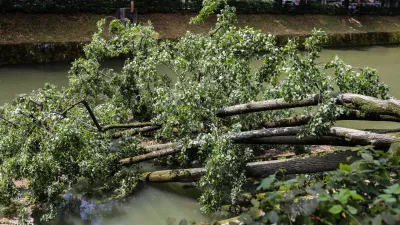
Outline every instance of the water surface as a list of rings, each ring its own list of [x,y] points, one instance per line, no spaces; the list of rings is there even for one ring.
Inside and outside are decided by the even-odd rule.
[[[147,184],[124,202],[104,202],[97,199],[86,199],[78,205],[78,213],[72,213],[67,217],[50,223],[59,225],[80,224],[125,225],[125,224],[150,225],[166,224],[167,218],[175,218],[177,224],[181,219],[185,218],[197,221],[209,220],[209,217],[200,213],[197,199],[200,194],[196,189],[184,189],[181,184],[171,183],[173,184]],[[51,63],[53,64],[7,66],[0,68],[0,105],[10,101],[18,94],[30,92],[43,86],[46,81],[61,86],[67,86],[67,73],[70,63]],[[356,67],[363,67],[368,66],[377,69],[383,82],[389,85],[391,89],[390,94],[400,99],[400,64],[398,60],[400,53],[400,46],[378,46],[374,47],[327,49],[321,53],[321,62],[331,60],[336,53],[347,63]],[[337,125],[363,129],[368,128],[398,128],[398,124],[387,122],[345,121],[340,121]],[[121,60],[107,62],[107,67],[120,68],[122,64]],[[170,73],[166,67],[160,67],[160,72]]]

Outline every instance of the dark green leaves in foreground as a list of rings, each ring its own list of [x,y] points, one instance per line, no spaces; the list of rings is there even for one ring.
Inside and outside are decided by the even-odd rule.
[[[356,224],[360,225],[369,224],[376,225],[381,224],[396,225],[400,220],[400,202],[399,157],[398,150],[387,153],[372,150],[360,151],[360,155],[368,155],[367,159],[362,159],[349,165],[342,164],[338,170],[325,173],[320,176],[306,175],[301,175],[296,178],[296,182],[284,185],[285,181],[280,181],[273,175],[263,180],[257,189],[266,191],[261,198],[252,200],[252,208],[241,216],[241,220],[249,224],[264,224],[268,222],[282,224],[290,224],[289,219],[294,224]]]

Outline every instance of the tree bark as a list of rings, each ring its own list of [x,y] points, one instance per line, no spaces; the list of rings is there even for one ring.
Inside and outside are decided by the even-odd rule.
[[[381,115],[373,113],[363,113],[359,111],[353,111],[349,113],[341,115],[335,119],[340,120],[358,120],[379,121],[383,121],[400,122],[400,118],[386,115]],[[293,126],[299,126],[307,124],[309,121],[313,116],[314,115],[298,115],[290,117],[274,121],[268,121],[263,123],[262,125],[266,128],[286,127]]]
[[[283,169],[287,175],[290,174],[316,173],[317,172],[331,171],[337,169],[341,163],[350,163],[358,159],[357,152],[349,150],[347,151],[340,151],[323,155],[311,156],[290,159],[248,163],[246,167],[246,173],[248,177],[265,177],[276,173]],[[195,168],[191,169],[165,170],[160,171],[148,172],[142,174],[142,180],[144,181],[160,183],[167,182],[190,182],[197,181],[205,174],[206,170],[205,168]]]
[[[132,135],[130,136],[136,135],[142,133],[146,133],[160,129],[160,126],[148,126],[146,127],[141,128],[137,129],[134,129],[122,131],[116,132],[112,137],[115,139],[120,138],[124,135]]]
[[[123,165],[130,165],[145,161],[161,157],[174,154],[180,152],[182,148],[182,146],[180,145],[178,145],[172,148],[168,148],[150,152],[150,153],[145,154],[137,156],[127,158],[120,160],[120,164]]]
[[[143,147],[150,152],[169,148],[176,146],[176,143],[168,142],[170,143],[159,144],[151,145],[147,145]]]
[[[320,101],[320,97],[317,93],[313,95],[310,95],[300,101],[288,102],[283,99],[276,99],[237,105],[222,108],[217,111],[216,115],[219,117],[224,117],[248,113],[255,112],[270,110],[283,109],[309,106],[318,105]],[[361,110],[362,112],[373,113],[381,115],[387,115],[396,117],[400,117],[400,101],[396,99],[382,100],[377,98],[356,94],[341,94],[336,97],[337,103],[353,109]]]
[[[326,131],[325,136],[319,137],[304,137],[300,139],[296,135],[301,131],[301,127],[284,127],[282,128],[274,128],[246,131],[230,135],[229,137],[234,143],[241,144],[268,144],[272,145],[277,144],[306,145],[325,145],[348,146],[371,145],[375,146],[377,149],[388,150],[393,142],[398,141],[398,138],[389,135],[374,133],[371,132],[339,127],[333,127]],[[120,160],[120,163],[125,166],[177,153],[181,151],[182,147],[180,144],[174,147],[155,151],[145,154],[131,157]]]
[[[310,95],[300,101],[288,102],[283,99],[276,99],[268,100],[260,102],[254,102],[243,104],[226,107],[219,109],[216,113],[217,117],[224,117],[247,113],[264,111],[269,110],[284,109],[291,108],[309,106],[316,105],[319,103],[320,95]]]
[[[136,128],[140,128],[148,126],[152,126],[154,125],[150,122],[134,122],[136,123],[120,124],[116,124],[104,126],[102,128],[103,131],[105,131],[113,129],[119,129]]]
[[[375,113],[381,115],[387,115],[396,117],[400,117],[400,101],[396,99],[392,98],[388,100],[382,100],[377,98],[356,94],[342,94],[337,97],[337,102],[347,107],[371,113]]]
[[[333,127],[324,133],[327,136],[317,137],[305,137],[300,139],[295,136],[301,131],[301,127],[284,127],[282,128],[273,128],[241,132],[236,134],[231,135],[232,141],[236,143],[253,144],[290,144],[299,145],[297,144],[306,145],[335,145],[346,146],[369,145],[374,145],[376,148],[385,150],[391,147],[389,146],[398,140],[397,138],[389,135],[373,133],[371,132],[339,127]]]

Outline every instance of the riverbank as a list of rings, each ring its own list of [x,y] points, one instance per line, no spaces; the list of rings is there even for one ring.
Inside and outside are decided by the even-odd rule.
[[[96,22],[103,17],[112,18],[113,15],[84,14],[68,15],[41,14],[6,13],[0,16],[0,64],[30,63],[35,62],[70,61],[82,54],[82,46],[90,41],[93,34],[96,30]],[[283,15],[261,14],[245,14],[238,16],[239,27],[249,26],[277,36],[279,43],[283,44],[288,37],[299,36],[303,37],[314,28],[320,28],[327,32],[329,36],[328,46],[368,45],[379,44],[400,44],[400,16],[385,17],[379,16],[340,16],[318,15]],[[151,21],[160,39],[177,39],[189,31],[196,33],[208,32],[215,23],[216,17],[210,17],[203,26],[189,25],[189,19],[196,14],[139,14],[138,18],[140,23]]]

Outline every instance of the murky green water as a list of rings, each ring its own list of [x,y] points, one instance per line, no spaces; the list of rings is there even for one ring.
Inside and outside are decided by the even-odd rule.
[[[67,217],[51,223],[60,225],[73,224],[86,224],[123,225],[127,224],[140,225],[153,225],[166,224],[167,218],[175,218],[177,224],[181,219],[185,218],[197,221],[209,220],[210,217],[200,214],[197,199],[200,193],[196,190],[190,189],[184,189],[181,184],[148,184],[144,187],[141,187],[136,193],[124,202],[120,203],[110,202],[106,204],[95,199],[91,200],[85,199],[76,205],[79,210],[71,214]],[[17,94],[26,93],[38,88],[42,87],[45,82],[53,83],[59,86],[67,85],[67,72],[70,66],[67,62],[62,64],[28,65],[8,66],[0,68],[0,105],[12,100]],[[395,98],[400,98],[400,63],[398,62],[400,54],[400,46],[380,47],[369,47],[345,49],[328,49],[323,51],[321,55],[321,61],[331,60],[336,53],[347,63],[357,67],[362,67],[369,66],[378,70],[382,80],[392,88],[390,92]],[[399,128],[395,123],[383,122],[347,121],[337,123],[341,126],[363,128]],[[121,61],[107,62],[107,66],[117,68],[121,66]],[[162,67],[161,70],[167,70]]]

